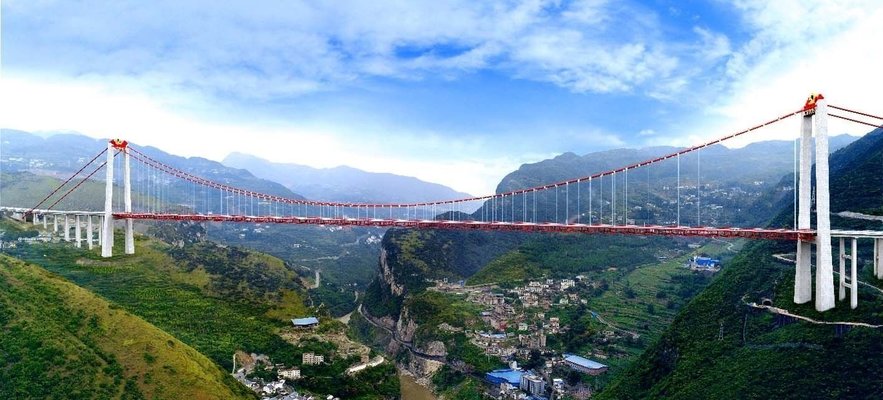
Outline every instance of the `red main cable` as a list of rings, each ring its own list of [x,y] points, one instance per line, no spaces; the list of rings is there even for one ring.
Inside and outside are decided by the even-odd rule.
[[[834,114],[828,114],[829,116],[840,119],[856,123],[862,124],[876,128],[883,128],[883,125],[877,125],[867,122],[854,119]]]
[[[35,209],[41,205],[78,175],[96,160],[108,151],[106,148],[98,154],[75,173],[44,198],[36,205],[29,210],[26,214],[31,214]]]
[[[347,203],[291,199],[242,189],[201,178],[178,169],[164,164],[129,146],[133,152],[143,157],[144,159],[131,155],[137,160],[161,169],[174,176],[207,186],[266,200],[290,204],[301,204],[315,206],[332,206],[358,208],[369,208],[374,207],[387,208],[422,207],[487,200],[551,189],[571,184],[576,184],[589,180],[596,179],[663,161],[723,142],[773,124],[803,112],[803,107],[800,110],[788,113],[755,126],[720,138],[649,160],[616,169],[606,171],[591,175],[550,184],[496,194],[459,199],[416,203],[388,204],[356,203]]]
[[[50,210],[62,200],[72,193],[75,190],[79,187],[85,182],[89,180],[92,176],[107,164],[106,160],[105,162],[100,165],[76,185],[68,191],[47,208],[47,210]],[[113,155],[115,157],[119,152]]]
[[[835,109],[860,115],[867,117],[883,120],[883,117],[876,116],[874,115],[861,112],[849,109],[843,107],[839,107],[834,105],[829,105],[829,107]]]

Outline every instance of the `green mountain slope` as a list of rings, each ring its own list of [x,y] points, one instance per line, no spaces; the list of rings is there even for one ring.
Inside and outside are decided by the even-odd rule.
[[[226,369],[232,367],[232,354],[238,350],[268,354],[275,360],[292,365],[297,357],[296,348],[283,340],[275,332],[288,324],[288,318],[306,314],[301,293],[291,285],[297,285],[295,275],[286,269],[279,260],[263,255],[223,247],[210,243],[199,243],[179,248],[141,236],[136,236],[136,254],[132,256],[117,255],[110,259],[102,259],[98,253],[74,248],[66,244],[55,244],[24,246],[7,250],[10,254],[46,268],[103,297],[175,336],[198,350]],[[116,248],[122,249],[122,235],[118,234]],[[243,253],[238,256],[229,256],[232,252]]]
[[[0,398],[11,399],[46,398],[198,399],[254,398],[253,394],[199,352],[147,322],[77,286],[40,268],[5,255],[0,255],[0,340]]]
[[[747,307],[744,302],[760,302],[762,298],[770,298],[775,305],[800,315],[823,321],[843,321],[883,324],[883,300],[879,291],[861,286],[858,309],[851,311],[847,301],[838,303],[836,309],[823,313],[816,312],[811,304],[793,305],[793,264],[779,261],[771,256],[795,252],[793,243],[759,242],[747,246],[713,283],[686,307],[657,343],[647,350],[633,366],[599,396],[604,399],[649,398],[883,398],[883,330],[858,327],[850,329],[828,325],[817,325],[776,316]],[[879,129],[833,155],[831,161],[832,211],[873,211],[883,204],[880,179],[883,173],[883,133]],[[872,262],[869,246],[860,246],[860,280],[882,288],[883,283],[871,276]],[[834,219],[834,225],[861,229],[882,229],[878,222]],[[787,226],[793,217],[790,205],[772,223]]]

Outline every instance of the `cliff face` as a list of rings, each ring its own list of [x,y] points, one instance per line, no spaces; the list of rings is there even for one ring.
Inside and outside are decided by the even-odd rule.
[[[380,267],[380,272],[378,277],[382,282],[383,285],[390,291],[392,295],[401,297],[404,293],[404,286],[396,281],[391,268],[388,262],[387,252],[386,248],[381,248],[379,261]]]

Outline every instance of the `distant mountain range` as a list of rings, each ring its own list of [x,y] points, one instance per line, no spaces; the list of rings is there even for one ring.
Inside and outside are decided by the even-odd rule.
[[[20,172],[25,171],[40,175],[47,175],[66,178],[93,157],[107,145],[105,139],[94,139],[80,134],[60,134],[44,137],[27,132],[8,129],[0,129],[0,145],[3,149],[0,153],[0,166],[4,172]],[[225,166],[218,162],[199,157],[181,157],[170,154],[154,147],[137,146],[139,150],[150,157],[174,167],[201,177],[237,187],[290,198],[304,198],[281,185],[275,182],[257,177],[248,171]],[[181,193],[189,193],[189,189],[182,188]],[[138,178],[133,173],[133,180]],[[172,188],[172,195],[177,192]]]
[[[240,153],[231,153],[221,162],[227,166],[249,170],[262,178],[278,182],[310,199],[334,201],[373,202],[413,202],[470,197],[468,193],[458,192],[444,185],[423,181],[417,178],[386,173],[370,172],[347,166],[340,166],[332,168],[316,168],[296,164],[271,162],[254,156]]]

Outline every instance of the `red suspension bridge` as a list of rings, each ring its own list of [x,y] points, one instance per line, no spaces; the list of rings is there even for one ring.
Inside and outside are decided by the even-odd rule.
[[[105,257],[112,256],[114,220],[125,222],[125,253],[134,254],[133,224],[134,220],[260,223],[478,230],[561,233],[687,236],[783,240],[798,242],[795,302],[804,303],[811,300],[811,246],[817,243],[816,306],[820,311],[833,307],[833,278],[830,238],[847,236],[830,230],[828,180],[828,116],[879,128],[883,118],[843,107],[829,106],[821,95],[813,95],[801,108],[724,137],[647,160],[577,178],[483,196],[423,202],[393,204],[317,201],[263,193],[204,178],[162,162],[122,140],[115,140],[31,209],[16,209],[32,216],[34,223],[52,216],[57,230],[59,214],[64,216],[65,234],[69,240],[69,216],[75,217],[76,244],[80,246],[82,219],[87,223],[86,241],[91,249],[93,242],[93,219],[98,219],[98,243]],[[795,177],[794,198],[796,219],[794,227],[777,229],[742,226],[704,226],[701,206],[703,185],[700,154],[702,150],[796,117],[802,117],[802,126],[795,150]],[[105,206],[103,210],[83,211],[56,210],[57,206],[102,170],[105,176]],[[872,232],[850,238],[869,237],[874,239],[876,274],[883,279],[883,236]],[[810,227],[813,144],[815,144],[817,226]],[[695,176],[682,175],[682,165],[688,154],[695,155]],[[655,181],[650,179],[653,167],[674,172],[674,177],[655,172]],[[850,257],[841,253],[841,264]],[[843,114],[828,114],[829,108]],[[629,191],[629,174],[633,185]]]

